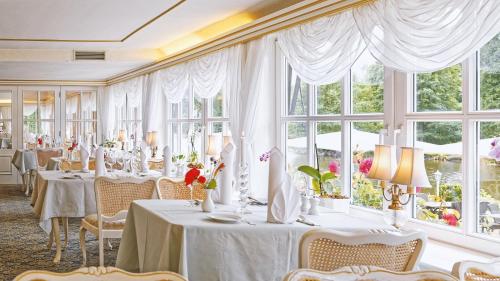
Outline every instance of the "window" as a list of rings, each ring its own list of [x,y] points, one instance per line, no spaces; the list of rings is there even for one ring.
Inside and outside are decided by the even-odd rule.
[[[97,144],[97,108],[96,91],[67,91],[65,94],[65,120],[66,124],[65,131],[65,140],[77,140],[79,138],[89,144]]]
[[[44,139],[44,143],[48,143],[50,144],[54,142],[55,130],[55,91],[39,91],[25,90],[23,93],[23,138],[24,144],[28,147],[32,147],[36,146],[38,137]]]
[[[333,167],[339,167],[336,178],[327,185],[327,192],[341,192],[351,196],[353,204],[367,207],[380,209],[382,200],[380,191],[376,186],[376,182],[366,179],[365,167],[373,153],[374,145],[378,143],[378,133],[384,126],[384,118],[383,114],[384,106],[384,68],[366,51],[351,69],[351,73],[339,81],[330,84],[318,86],[308,84],[303,82],[290,65],[284,63],[286,84],[281,118],[281,123],[284,135],[283,140],[289,173],[295,174],[294,179],[301,180],[302,174],[296,170],[301,165],[316,166],[315,150],[316,146],[319,157],[319,168],[322,173],[327,171]],[[350,151],[345,151],[346,143],[351,143],[347,147]]]
[[[119,130],[125,130],[126,134],[127,141],[134,143],[138,146],[142,140],[143,136],[142,125],[142,112],[141,101],[137,102],[136,99],[132,99],[127,95],[124,102],[123,106],[116,108],[117,123],[115,129],[115,136],[118,136]]]
[[[215,134],[220,136],[220,147],[222,150],[222,136],[229,136],[229,123],[228,112],[224,93],[221,91],[215,96],[208,99],[201,99],[193,94],[186,94],[180,103],[168,105],[167,120],[169,143],[174,154],[178,155],[183,154],[189,162],[193,160],[195,155],[197,161],[203,162],[203,157],[205,153],[204,139],[208,139],[208,135]]]
[[[0,91],[0,149],[12,149],[12,93],[9,91]]]

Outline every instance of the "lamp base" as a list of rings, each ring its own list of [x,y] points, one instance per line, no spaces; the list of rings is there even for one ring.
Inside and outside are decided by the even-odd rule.
[[[388,209],[384,210],[384,220],[386,223],[391,225],[399,229],[408,221],[408,215],[406,211],[407,210],[401,209],[396,210],[388,208],[390,209]]]

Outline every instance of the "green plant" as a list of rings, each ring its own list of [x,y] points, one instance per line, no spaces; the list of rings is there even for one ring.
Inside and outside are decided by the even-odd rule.
[[[333,180],[337,177],[336,176],[335,174],[329,171],[322,173],[317,169],[313,167],[307,165],[303,165],[298,167],[298,171],[302,172],[307,175],[311,177],[312,181],[312,187],[315,193],[320,195],[321,196],[325,196],[328,194],[327,189],[327,181]],[[332,191],[333,189],[333,185],[331,189]]]
[[[461,202],[462,200],[462,185],[458,183],[446,183],[440,185],[439,195],[441,199],[447,202]]]
[[[382,189],[375,187],[372,181],[368,179],[360,172],[355,172],[353,178],[353,192],[352,196],[354,205],[369,207],[377,209],[382,209]]]
[[[176,154],[178,155],[173,155],[172,157],[172,161],[175,165],[178,162],[180,162],[186,157],[182,154]]]

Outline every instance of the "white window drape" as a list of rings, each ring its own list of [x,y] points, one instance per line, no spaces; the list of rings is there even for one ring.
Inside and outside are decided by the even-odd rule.
[[[115,107],[113,103],[114,96],[114,92],[116,89],[116,85],[112,85],[104,88],[104,92],[101,98],[100,105],[99,115],[102,117],[100,119],[101,123],[102,135],[104,140],[113,138],[113,132],[115,125]]]
[[[161,90],[167,99],[171,103],[177,103],[181,102],[184,95],[188,92],[190,88],[188,76],[187,63],[182,63],[171,67],[164,69],[158,71],[160,83]]]
[[[463,61],[500,32],[500,0],[441,0],[437,1],[421,0],[378,0],[371,3],[331,16],[324,17],[277,33],[278,44],[291,66],[304,81],[316,85],[332,83],[343,77],[365,48],[383,65],[405,72],[430,72],[445,68]]]
[[[222,88],[226,79],[228,60],[228,49],[223,49],[221,50],[188,62],[188,71],[194,94],[201,98],[210,98],[215,96]]]
[[[437,1],[419,0],[379,0],[352,10],[359,29],[372,55],[385,66],[408,72],[429,72],[439,70],[460,63],[485,44],[500,32],[500,0],[441,0]]]
[[[160,94],[161,84],[159,80],[160,73],[157,71],[145,76],[144,79],[143,91],[142,100],[142,124],[143,138],[146,138],[147,132],[154,131],[159,131],[160,127],[160,120],[163,120],[161,113],[165,111],[160,107],[161,105],[160,98],[161,98]]]
[[[277,43],[290,64],[293,68],[305,82],[316,85],[328,84],[338,80],[345,75],[366,47],[360,32],[355,26],[355,22],[351,12],[346,12],[335,15],[321,18],[317,20],[281,31],[277,33]]]

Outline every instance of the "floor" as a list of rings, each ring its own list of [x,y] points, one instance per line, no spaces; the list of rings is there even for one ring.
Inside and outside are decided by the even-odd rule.
[[[68,247],[63,250],[62,256],[60,264],[54,264],[52,260],[55,254],[55,245],[51,250],[47,250],[48,236],[38,225],[38,219],[33,212],[31,207],[29,198],[22,193],[19,186],[10,186],[0,185],[0,280],[11,280],[20,273],[30,269],[48,270],[58,272],[65,272],[80,268],[82,260],[79,248],[78,228],[81,220],[76,218],[69,220],[69,240]],[[88,266],[98,266],[98,242],[92,234],[87,234],[87,252]],[[113,249],[105,248],[105,265],[114,265],[116,260],[117,250],[119,245],[119,241],[112,241]]]

